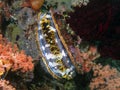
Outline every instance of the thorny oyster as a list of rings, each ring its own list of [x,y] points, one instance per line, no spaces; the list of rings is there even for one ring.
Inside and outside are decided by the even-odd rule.
[[[73,53],[70,48],[69,48],[67,43],[65,41],[65,37],[63,38],[62,32],[59,28],[55,18],[51,9],[49,12],[45,13],[40,12],[38,15],[38,29],[36,31],[36,37],[39,51],[42,58],[42,60],[47,70],[54,78],[59,79],[68,79],[66,80],[73,79],[75,77],[76,73],[81,73],[90,71],[91,68],[93,63],[91,62],[100,56],[98,52],[97,51],[96,47],[93,46],[89,47],[87,51],[86,52],[82,52],[82,48],[81,50],[76,49],[76,52]]]

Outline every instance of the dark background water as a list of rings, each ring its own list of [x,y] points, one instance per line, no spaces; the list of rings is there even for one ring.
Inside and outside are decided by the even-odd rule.
[[[75,32],[84,40],[87,41],[94,43],[98,45],[99,52],[100,52],[102,57],[110,57],[114,59],[120,59],[120,0],[90,0],[90,1],[87,6],[82,6],[81,8],[77,7],[76,6],[75,11],[74,13],[70,13],[71,18],[67,19],[67,21]]]

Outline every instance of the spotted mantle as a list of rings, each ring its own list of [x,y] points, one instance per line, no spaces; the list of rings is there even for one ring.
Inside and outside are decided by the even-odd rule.
[[[53,15],[51,11],[47,13],[44,13],[40,12],[38,16],[38,28],[36,32],[36,36],[37,40],[38,48],[40,52],[40,54],[42,58],[42,60],[47,70],[54,78],[59,79],[70,79],[74,78],[75,74],[76,76],[75,68],[70,60],[74,58],[72,56],[68,49],[67,45],[66,45],[64,40],[61,34],[60,30],[59,30]]]

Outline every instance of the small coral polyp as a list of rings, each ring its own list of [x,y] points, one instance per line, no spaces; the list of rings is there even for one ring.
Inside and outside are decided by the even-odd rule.
[[[38,21],[39,19],[38,24],[38,31],[36,33],[37,35],[38,47],[40,50],[41,54],[43,58],[43,61],[48,71],[54,78],[59,79],[63,78],[68,79],[72,79],[75,75],[75,69],[71,62],[70,58],[65,48],[64,44],[63,44],[58,32],[58,29],[56,28],[56,24],[51,13],[40,13],[39,16]]]

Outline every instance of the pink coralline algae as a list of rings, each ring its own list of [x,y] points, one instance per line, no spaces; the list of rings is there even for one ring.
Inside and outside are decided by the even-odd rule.
[[[0,80],[0,90],[16,90],[10,83],[9,81],[4,80]]]
[[[0,35],[0,75],[4,74],[5,72],[9,70],[16,71],[18,70],[22,72],[32,71],[34,66],[32,62],[32,58],[31,57],[26,55],[24,52],[25,51],[19,51],[18,47],[15,45],[13,45],[4,38],[3,39],[2,35]]]
[[[93,76],[94,76],[91,81],[89,86],[90,88],[90,90],[120,90],[120,81],[119,83],[120,79],[120,73],[117,69],[113,68],[112,69],[109,65],[103,66],[100,64],[96,65],[94,65],[93,68]]]
[[[97,47],[93,46],[90,46],[88,50],[89,51],[84,52],[80,52],[82,51],[77,47],[75,47],[73,51],[73,48],[72,51],[75,59],[74,63],[75,61],[75,65],[79,73],[84,73],[88,72],[92,69],[94,64],[93,61],[100,56],[100,55],[97,50]]]

